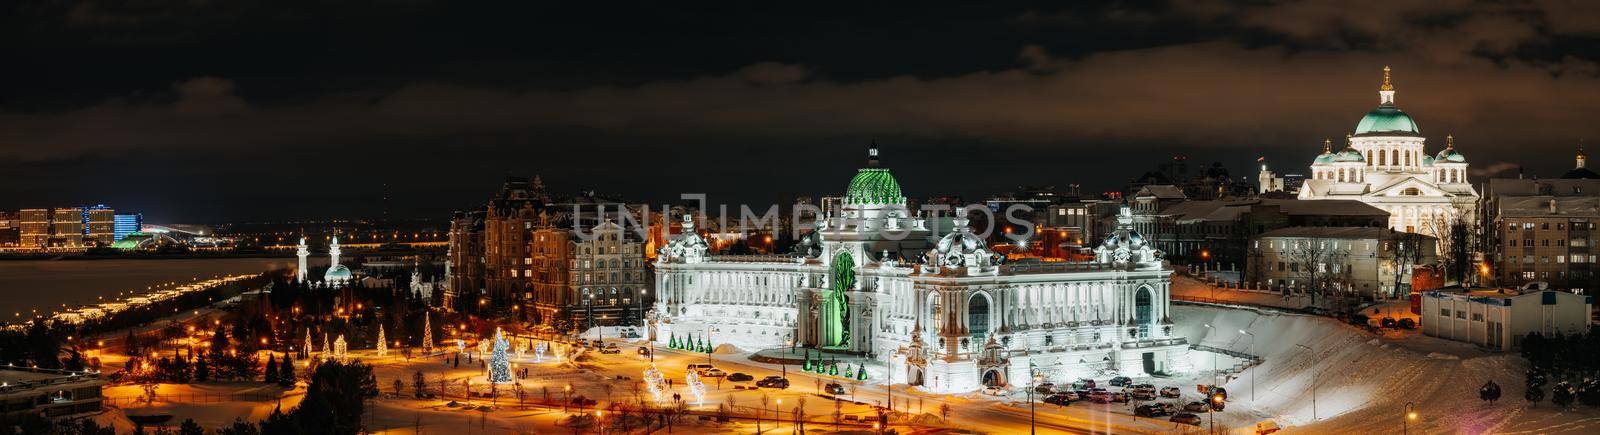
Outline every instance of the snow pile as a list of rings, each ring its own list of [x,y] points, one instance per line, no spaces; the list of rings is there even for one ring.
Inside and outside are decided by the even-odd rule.
[[[1389,433],[1402,424],[1401,417],[1407,402],[1413,402],[1421,412],[1411,428],[1422,433],[1463,432],[1510,432],[1589,433],[1600,428],[1600,413],[1591,408],[1562,413],[1545,406],[1530,409],[1519,398],[1526,362],[1514,354],[1486,354],[1458,343],[1417,335],[1378,339],[1354,327],[1323,317],[1189,306],[1173,306],[1174,332],[1188,337],[1190,342],[1262,356],[1265,361],[1224,383],[1230,398],[1230,426],[1247,428],[1257,419],[1236,411],[1251,407],[1295,432],[1326,433]],[[1493,405],[1478,400],[1477,387],[1491,380],[1512,392]],[[1315,390],[1315,419],[1313,415],[1313,386]]]
[[[744,352],[742,349],[732,344],[728,344],[724,343],[724,344],[717,345],[713,351],[714,354],[724,355],[729,354],[739,354]]]

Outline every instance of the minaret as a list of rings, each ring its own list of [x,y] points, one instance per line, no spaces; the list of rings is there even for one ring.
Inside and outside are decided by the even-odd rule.
[[[868,167],[873,168],[879,167],[879,151],[874,139],[870,144],[868,152]]]
[[[1395,89],[1392,84],[1391,75],[1391,70],[1389,66],[1385,66],[1383,70],[1383,82],[1380,88],[1380,105],[1394,105],[1394,100]]]
[[[310,253],[306,244],[306,240],[303,235],[299,240],[297,247],[298,264],[296,282],[299,283],[303,283],[306,281],[307,259]]]
[[[338,243],[337,236],[333,236],[332,239],[329,250],[329,254],[331,258],[330,268],[334,267],[340,264],[340,260],[341,250]]]

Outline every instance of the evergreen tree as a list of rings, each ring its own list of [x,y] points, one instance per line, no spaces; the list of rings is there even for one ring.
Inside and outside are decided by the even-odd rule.
[[[269,359],[266,364],[264,371],[264,382],[270,384],[277,383],[279,372],[278,364],[275,355],[269,353]]]
[[[509,383],[513,381],[510,371],[510,367],[507,355],[508,342],[502,337],[501,333],[497,328],[493,343],[493,349],[490,364],[490,382],[496,384]]]
[[[219,354],[226,351],[229,346],[229,340],[225,329],[219,326],[215,331],[211,341],[210,352],[214,354]]]
[[[1552,403],[1563,409],[1567,408],[1573,403],[1575,396],[1572,387],[1566,381],[1562,381],[1555,384],[1552,389],[1551,399]]]
[[[205,430],[198,425],[193,419],[184,419],[180,425],[178,432],[179,435],[205,435]]]
[[[291,386],[294,384],[296,377],[293,361],[286,356],[283,363],[279,367],[280,371],[278,378],[279,384],[286,387]]]
[[[1525,392],[1524,398],[1536,406],[1538,402],[1542,401],[1544,398],[1544,391],[1539,387],[1529,386]]]
[[[196,358],[194,365],[194,376],[196,381],[201,382],[206,382],[210,380],[211,376],[210,366],[204,354],[200,354]]]

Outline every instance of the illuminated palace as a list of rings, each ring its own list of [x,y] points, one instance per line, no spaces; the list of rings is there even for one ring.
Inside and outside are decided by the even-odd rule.
[[[1395,88],[1391,81],[1389,68],[1385,66],[1383,82],[1379,90],[1380,104],[1360,120],[1353,134],[1347,137],[1345,149],[1332,152],[1331,143],[1325,140],[1323,152],[1311,163],[1312,178],[1307,180],[1299,194],[1300,199],[1351,199],[1361,201],[1389,212],[1391,229],[1437,236],[1459,219],[1475,219],[1474,211],[1478,195],[1467,179],[1468,165],[1464,156],[1455,150],[1452,137],[1447,136],[1446,147],[1434,156],[1425,152],[1425,141],[1415,121],[1395,105]]]
[[[707,337],[711,342],[755,350],[794,345],[868,357],[896,383],[905,383],[936,392],[965,392],[989,385],[1023,384],[1035,372],[1057,382],[1110,373],[1133,375],[1188,370],[1186,339],[1172,335],[1168,314],[1170,268],[1131,225],[1131,215],[1124,207],[1117,230],[1097,250],[1094,262],[1003,261],[970,227],[963,211],[944,221],[909,214],[899,184],[888,169],[878,167],[874,148],[867,168],[858,171],[836,209],[824,213],[793,255],[708,255],[707,243],[695,232],[692,218],[685,216],[683,234],[667,242],[657,259],[657,299],[652,317],[657,339]],[[940,234],[938,222],[950,222],[948,233]]]

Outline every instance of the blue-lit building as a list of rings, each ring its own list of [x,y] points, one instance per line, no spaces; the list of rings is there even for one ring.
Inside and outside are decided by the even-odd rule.
[[[113,240],[121,240],[131,234],[142,231],[142,214],[118,214],[114,215],[113,236]]]

